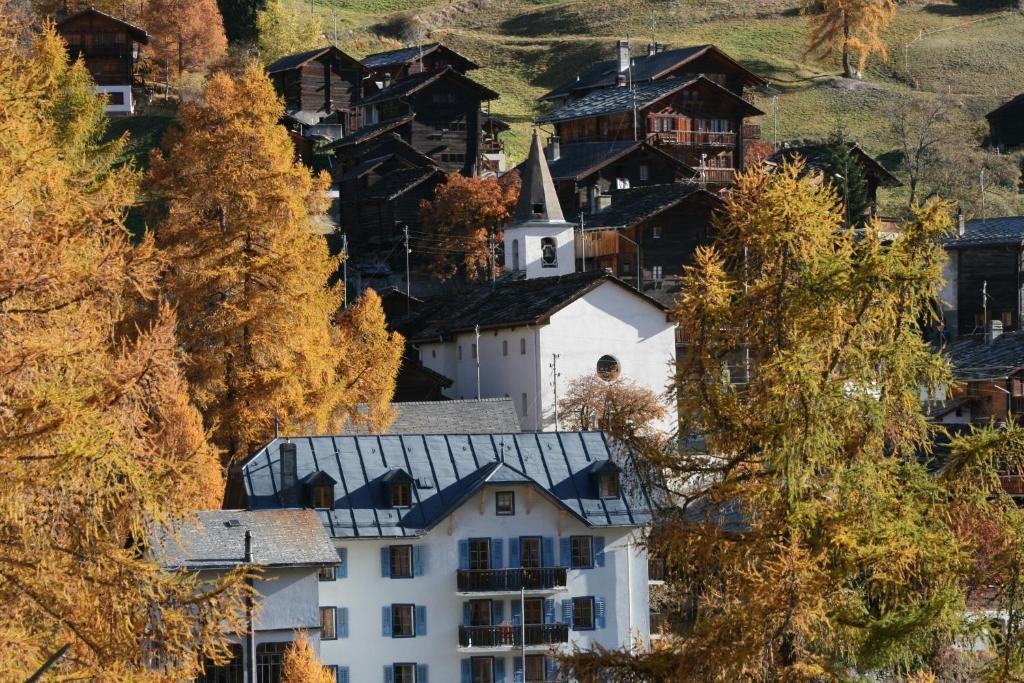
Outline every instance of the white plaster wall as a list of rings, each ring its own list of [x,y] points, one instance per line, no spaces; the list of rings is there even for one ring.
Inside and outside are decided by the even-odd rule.
[[[543,430],[554,429],[555,390],[550,364],[553,353],[559,355],[557,366],[559,397],[564,397],[565,390],[573,379],[595,374],[598,359],[607,353],[619,361],[622,378],[630,379],[662,396],[672,380],[675,351],[675,325],[667,321],[665,312],[641,300],[622,287],[611,282],[606,282],[551,317],[551,323],[540,330],[541,379],[540,384],[543,408]],[[675,429],[675,401],[667,396],[668,416],[657,426],[665,432]]]
[[[516,226],[509,226],[504,233],[504,246],[506,257],[506,268],[513,269],[513,256],[512,240],[519,240],[519,270],[525,270],[527,279],[570,274],[575,272],[575,244],[572,224],[565,223],[547,223],[538,221]],[[544,236],[556,238],[557,267],[542,267],[541,262],[541,240]]]
[[[260,596],[260,608],[255,623],[256,630],[261,631],[302,627],[312,628],[319,627],[318,586],[317,569],[305,568],[284,568],[266,571],[263,578],[254,580],[254,587]]]
[[[114,104],[108,103],[105,107],[105,112],[109,114],[130,114],[134,112],[134,102],[130,85],[95,85],[96,92],[100,94],[111,93],[121,93],[124,99],[124,104]]]
[[[375,683],[383,680],[383,666],[396,662],[427,663],[430,683],[457,683],[460,679],[460,660],[474,654],[458,650],[458,628],[462,623],[464,597],[456,595],[456,574],[458,567],[458,541],[474,537],[504,538],[504,562],[508,563],[508,537],[534,534],[553,537],[557,563],[560,522],[562,535],[592,535],[605,537],[606,566],[567,572],[568,590],[548,596],[556,600],[556,620],[560,620],[559,600],[575,596],[594,596],[606,599],[607,613],[605,629],[570,632],[570,643],[586,649],[597,642],[606,647],[629,647],[637,637],[645,646],[649,645],[649,623],[646,552],[637,545],[638,531],[631,529],[593,529],[564,513],[534,488],[532,507],[527,511],[527,485],[484,488],[482,509],[479,493],[455,512],[450,535],[447,519],[420,538],[408,540],[355,539],[334,541],[338,547],[348,548],[348,577],[320,583],[320,605],[349,608],[349,637],[331,641],[321,641],[320,653],[323,663],[349,667],[352,681]],[[397,639],[382,636],[382,607],[392,603],[410,603],[427,606],[427,636]],[[424,546],[424,575],[411,579],[390,579],[381,577],[380,548],[392,544],[410,543]],[[494,513],[494,492],[511,489],[516,491],[516,517],[497,517]],[[512,683],[513,653],[493,655],[506,658],[506,683]],[[504,617],[510,618],[512,596],[505,596]]]

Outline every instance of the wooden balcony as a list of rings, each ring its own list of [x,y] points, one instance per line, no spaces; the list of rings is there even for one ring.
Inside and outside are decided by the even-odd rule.
[[[721,184],[726,185],[731,184],[735,181],[736,170],[731,168],[705,168],[700,171],[702,180],[707,183],[712,184]]]
[[[526,626],[506,624],[491,626],[459,626],[459,648],[479,650],[507,650],[523,648],[523,636],[525,631],[525,647],[543,648],[568,642],[568,626],[564,624],[527,624]]]
[[[700,147],[731,147],[736,144],[737,136],[735,132],[694,131],[688,130],[677,130],[675,131],[661,131],[650,133],[647,138],[652,144],[677,145]]]
[[[1016,474],[1004,474],[1000,476],[1001,485],[1006,493],[1012,496],[1017,496],[1024,495],[1024,475]]]
[[[498,154],[504,152],[504,145],[502,140],[498,139],[485,139],[481,141],[481,153],[492,154]]]
[[[104,44],[96,45],[68,44],[69,57],[73,60],[80,56],[87,58],[106,58],[131,59],[132,55],[132,51],[130,46],[121,44]]]
[[[541,568],[514,568],[487,570],[457,570],[457,593],[517,593],[524,591],[528,593],[549,592],[564,590],[566,586],[566,567],[545,567]]]

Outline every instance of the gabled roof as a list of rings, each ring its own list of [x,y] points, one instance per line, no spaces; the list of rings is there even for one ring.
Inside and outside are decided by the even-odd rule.
[[[1001,105],[987,114],[985,118],[990,120],[994,117],[1000,114],[1005,110],[1012,109],[1020,106],[1024,106],[1024,92],[1023,94],[1018,95],[1007,102]]]
[[[691,177],[696,176],[698,172],[681,161],[643,140],[637,141],[586,142],[561,144],[559,158],[548,162],[552,178],[556,180],[579,180],[588,176],[638,150],[642,150],[663,158],[667,164],[675,166],[686,175]]]
[[[396,170],[386,174],[382,179],[362,191],[361,196],[366,199],[382,201],[390,201],[430,180],[442,180],[445,176],[444,172],[436,168],[422,168],[418,167],[404,170]]]
[[[419,73],[397,81],[391,85],[378,92],[363,99],[362,105],[369,105],[381,102],[410,96],[431,85],[445,79],[452,79],[457,83],[467,88],[478,92],[482,100],[489,100],[498,99],[499,95],[494,91],[449,67],[442,70]]]
[[[926,416],[930,419],[936,419],[944,416],[964,406],[970,406],[974,404],[976,400],[973,396],[962,396],[955,398],[946,400],[930,402],[926,407]]]
[[[412,121],[414,117],[413,114],[407,114],[402,116],[386,119],[375,124],[364,126],[322,148],[326,150],[356,145],[364,143],[396,129]]]
[[[651,521],[650,501],[638,485],[624,485],[618,499],[601,499],[589,472],[594,462],[613,459],[626,466],[630,456],[603,434],[596,432],[568,432],[562,433],[410,435],[374,436],[335,435],[282,438],[273,441],[242,463],[241,469],[250,507],[257,510],[279,508],[278,484],[280,444],[286,441],[296,444],[298,476],[302,477],[317,468],[336,478],[334,509],[316,511],[330,535],[337,538],[367,538],[416,536],[432,528],[486,485],[535,484],[551,501],[591,527],[634,527]],[[389,508],[386,488],[375,484],[391,469],[403,469],[414,481],[412,508]]]
[[[552,111],[537,118],[537,123],[550,123],[590,117],[631,110],[635,107],[639,110],[645,109],[655,103],[680,91],[695,87],[707,88],[736,103],[737,107],[743,110],[745,116],[761,115],[763,112],[736,94],[704,77],[700,77],[687,80],[673,78],[655,81],[632,87],[612,87],[595,90]]]
[[[965,381],[977,381],[989,379],[1002,379],[1024,368],[1024,332],[1007,332],[988,342],[983,334],[963,335],[948,345],[943,350],[950,360],[956,378]]]
[[[639,83],[656,80],[668,73],[674,71],[699,58],[710,53],[734,65],[736,69],[744,74],[749,85],[759,85],[766,82],[762,77],[754,73],[713,45],[707,44],[662,51],[651,55],[645,54],[631,55],[632,72],[629,76],[634,83]],[[539,99],[544,100],[567,96],[576,91],[615,86],[619,74],[617,60],[613,59],[595,63],[576,78],[546,93]]]
[[[344,60],[348,62],[362,72],[362,65],[359,61],[332,45],[284,56],[273,62],[266,67],[267,74],[271,74],[298,68],[330,52],[334,52]]]
[[[507,398],[494,398],[490,399],[410,402],[393,403],[389,404],[395,415],[393,421],[382,433],[387,434],[432,434],[481,432],[486,433],[515,433],[521,431],[517,414],[512,400]],[[344,431],[351,434],[369,434],[374,433],[364,424],[347,426]],[[360,405],[361,413],[365,409]]]
[[[943,239],[944,246],[948,249],[954,249],[973,246],[1024,246],[1024,216],[1012,216],[983,219],[976,219],[964,222],[965,231],[963,235],[954,234]]]
[[[693,183],[670,183],[672,184],[654,185],[614,191],[611,205],[601,211],[587,216],[584,224],[586,229],[597,228],[628,228],[678,205],[687,199],[699,197],[718,205],[725,204],[721,198]]]
[[[153,552],[163,567],[171,569],[228,569],[245,563],[245,532],[251,532],[253,564],[265,567],[319,566],[338,564],[338,555],[319,518],[313,510],[297,509],[265,509],[261,510],[219,510],[199,511],[196,516],[178,520],[157,530],[154,535]]]
[[[780,164],[784,161],[792,161],[795,156],[799,155],[805,162],[808,168],[822,170],[827,164],[829,143],[808,143],[795,145],[781,149],[766,158],[766,162],[770,164]],[[858,143],[852,142],[850,146],[850,152],[856,156],[860,161],[865,174],[876,179],[881,186],[888,187],[897,187],[902,186],[902,182],[871,156]]]
[[[459,53],[439,43],[430,43],[418,46],[411,46],[404,48],[376,53],[364,57],[362,61],[363,65],[370,69],[379,69],[399,65],[411,63],[421,56],[425,56],[439,50],[456,57],[464,62],[466,70],[477,69],[478,65]]]
[[[135,41],[141,44],[148,44],[151,36],[142,28],[126,21],[91,7],[85,9],[70,15],[56,22],[56,27],[59,29],[62,25],[86,15],[94,15],[115,22],[123,27]]]
[[[607,284],[623,288],[646,303],[663,311],[668,311],[666,306],[604,271],[588,271],[558,276],[518,280],[512,279],[479,285],[446,297],[438,297],[431,300],[408,320],[396,322],[396,326],[411,343],[435,341],[448,338],[457,333],[471,331],[477,325],[483,330],[522,326],[547,324],[551,316],[598,287]]]

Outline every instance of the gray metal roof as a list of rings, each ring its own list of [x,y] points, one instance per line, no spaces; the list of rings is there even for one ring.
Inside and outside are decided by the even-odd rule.
[[[965,231],[963,235],[953,235],[944,239],[943,243],[946,248],[953,249],[970,246],[1019,246],[1024,244],[1024,216],[994,218],[965,221]]]
[[[184,568],[196,570],[230,568],[244,563],[245,531],[250,531],[252,535],[253,564],[267,567],[290,566],[316,566],[337,564],[338,556],[318,517],[312,510],[298,509],[266,509],[253,511],[239,510],[211,510],[198,512],[197,516],[179,520],[157,532],[158,538],[153,550],[163,566],[172,569]]]
[[[250,508],[258,510],[280,508],[280,447],[285,441],[296,445],[297,472],[300,479],[319,469],[336,480],[334,509],[317,511],[330,536],[348,538],[406,537],[418,535],[432,528],[484,486],[515,483],[533,483],[553,502],[591,527],[629,527],[648,523],[652,519],[647,495],[631,480],[629,456],[601,432],[565,432],[551,433],[414,435],[354,436],[348,435],[277,438],[242,464],[242,474]],[[590,468],[594,462],[615,459],[624,469],[620,497],[601,500]],[[382,478],[395,468],[407,472],[414,482],[412,507],[400,509],[390,508]]]
[[[521,431],[517,414],[512,400],[508,398],[490,398],[490,399],[410,402],[392,403],[391,407],[395,412],[394,421],[384,430],[383,434],[443,434],[476,432],[487,433],[513,433]],[[354,425],[344,429],[346,433],[364,435],[374,433],[364,425]]]
[[[943,349],[951,361],[957,379],[966,381],[1005,378],[1010,374],[1024,367],[1024,332],[1008,332],[1000,335],[989,343],[983,334],[963,335]]]

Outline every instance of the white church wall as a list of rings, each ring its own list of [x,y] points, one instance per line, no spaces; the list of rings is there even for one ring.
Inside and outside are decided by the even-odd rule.
[[[518,250],[519,258],[519,271],[525,271],[527,279],[575,273],[575,250],[573,226],[566,223],[537,221],[508,227],[505,231],[505,253],[508,260],[506,265],[510,270],[515,268],[513,254]],[[553,267],[542,266],[541,252],[541,240],[546,237],[550,237],[556,240],[557,265]],[[518,249],[512,245],[514,241],[518,241]]]

